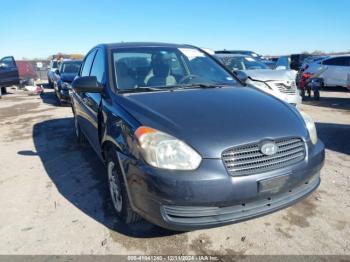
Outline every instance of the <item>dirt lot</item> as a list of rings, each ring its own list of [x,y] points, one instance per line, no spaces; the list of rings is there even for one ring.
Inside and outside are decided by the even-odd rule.
[[[321,173],[322,183],[318,190],[304,201],[292,207],[264,217],[237,224],[216,228],[185,233],[175,233],[160,229],[145,222],[130,229],[116,219],[109,200],[104,168],[88,145],[80,148],[75,141],[71,108],[57,106],[52,91],[47,91],[43,97],[29,96],[22,91],[10,90],[12,94],[4,95],[0,103],[0,254],[208,254],[238,255],[259,254],[350,254],[350,93],[339,89],[328,89],[320,94],[322,99],[318,102],[308,101],[300,107],[310,114],[317,122],[319,136],[326,145],[326,164]]]

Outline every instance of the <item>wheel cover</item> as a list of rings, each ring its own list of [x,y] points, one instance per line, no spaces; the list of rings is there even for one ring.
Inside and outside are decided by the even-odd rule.
[[[110,161],[108,164],[108,173],[109,187],[112,200],[115,210],[119,213],[122,211],[122,201],[123,201],[122,197],[121,188],[121,184],[116,171],[114,162]]]

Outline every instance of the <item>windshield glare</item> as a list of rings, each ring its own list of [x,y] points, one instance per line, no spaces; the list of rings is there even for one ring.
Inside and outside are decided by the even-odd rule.
[[[243,56],[242,57],[238,56],[236,57],[220,57],[221,61],[223,61],[224,64],[232,70],[236,71],[237,70],[246,70],[265,69],[269,69],[269,67],[263,63],[258,61],[251,57],[247,57]]]
[[[210,84],[231,85],[237,83],[230,74],[226,71],[214,60],[199,50],[194,48],[175,48],[153,47],[146,47],[142,48],[132,48],[113,50],[113,61],[115,78],[118,89],[133,89],[143,87],[150,87],[165,88],[198,84]]]

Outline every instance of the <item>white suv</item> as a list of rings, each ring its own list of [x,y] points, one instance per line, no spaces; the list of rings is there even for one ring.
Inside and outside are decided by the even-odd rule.
[[[310,64],[302,73],[306,73],[315,74],[321,70],[325,71],[317,77],[323,78],[325,86],[335,86],[348,87],[349,83],[348,84],[348,80],[350,73],[350,55],[343,55],[339,56],[333,56]]]
[[[294,70],[273,70],[271,69],[263,63],[247,55],[229,54],[217,54],[216,56],[225,66],[236,74],[240,78],[248,77],[244,82],[251,84],[264,91],[288,103],[295,105],[300,104],[302,100],[295,82],[297,72]]]

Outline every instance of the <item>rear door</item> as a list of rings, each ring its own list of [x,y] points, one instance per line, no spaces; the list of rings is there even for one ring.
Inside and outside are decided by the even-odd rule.
[[[0,61],[0,86],[4,87],[18,84],[19,82],[19,78],[18,71],[14,58],[15,57],[9,56],[1,58]]]

